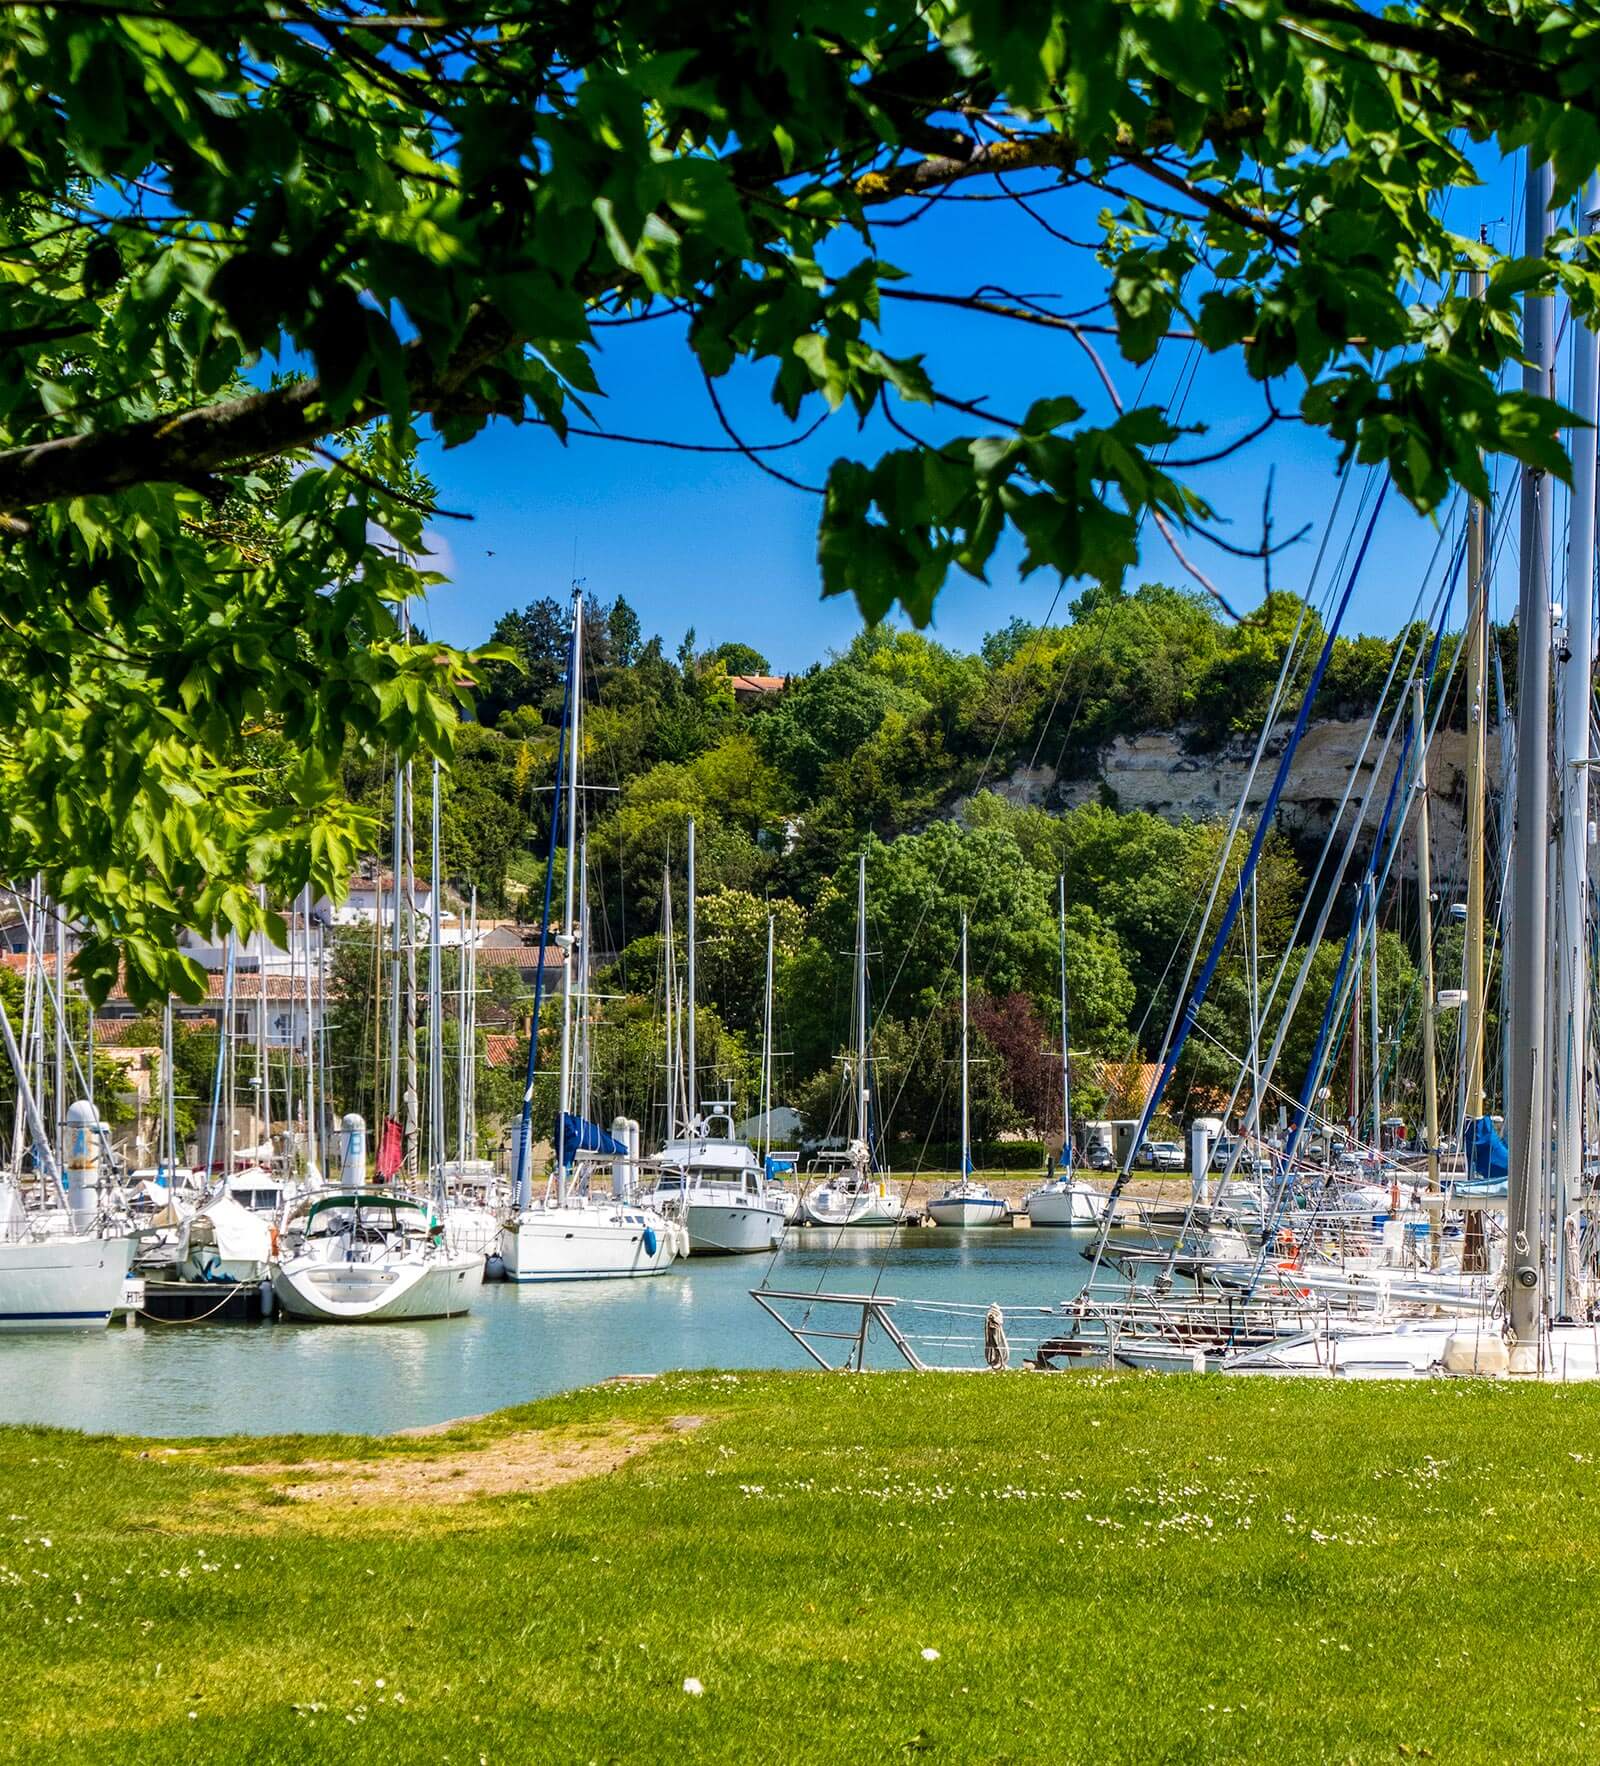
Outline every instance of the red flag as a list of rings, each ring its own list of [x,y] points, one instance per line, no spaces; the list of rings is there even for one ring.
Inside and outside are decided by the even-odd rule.
[[[384,1120],[380,1133],[374,1171],[375,1180],[381,1183],[392,1182],[401,1169],[403,1157],[403,1146],[401,1126],[396,1119],[389,1117]]]

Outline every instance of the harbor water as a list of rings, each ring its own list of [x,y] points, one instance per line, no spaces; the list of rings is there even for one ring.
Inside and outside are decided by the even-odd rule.
[[[533,1285],[486,1284],[471,1314],[461,1319],[360,1327],[295,1323],[113,1326],[105,1332],[21,1335],[0,1339],[0,1421],[154,1436],[391,1431],[477,1414],[619,1375],[696,1368],[784,1368],[810,1365],[800,1346],[749,1297],[753,1287],[877,1294],[905,1299],[1050,1306],[1076,1295],[1090,1272],[1082,1253],[1092,1232],[994,1229],[963,1233],[805,1233],[772,1257],[694,1258],[649,1279]],[[821,1322],[851,1330],[860,1319],[853,1311]]]

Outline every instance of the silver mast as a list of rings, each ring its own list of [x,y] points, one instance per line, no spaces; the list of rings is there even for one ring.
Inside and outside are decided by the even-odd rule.
[[[1066,909],[1065,874],[1058,877],[1059,983],[1059,997],[1061,1021],[1061,1081],[1063,1106],[1062,1145],[1063,1167],[1070,1172],[1072,1166],[1070,1120],[1071,1085],[1068,1029],[1068,1002],[1066,960]]]
[[[1558,1258],[1565,1263],[1565,1221],[1582,1188],[1585,1047],[1588,1018],[1587,956],[1589,764],[1593,665],[1592,597],[1595,568],[1596,420],[1600,405],[1600,343],[1591,327],[1579,322],[1574,325],[1572,406],[1580,421],[1570,437],[1573,466],[1565,592],[1565,622],[1557,687],[1559,724],[1558,919],[1554,974],[1556,997],[1554,1180]],[[1600,176],[1591,177],[1584,196],[1584,232],[1593,233],[1600,218]]]
[[[963,911],[961,923],[961,1033],[960,1056],[961,1156],[961,1180],[966,1181],[971,1168],[970,1145],[970,1104],[968,1066],[969,1062],[968,987],[968,928],[967,915]]]
[[[775,916],[768,914],[766,950],[760,1107],[762,1117],[761,1154],[764,1163],[770,1151],[772,1094],[774,959]]]
[[[866,935],[866,858],[864,850],[858,860],[858,894],[856,972],[857,1065],[856,1104],[859,1137],[868,1150],[870,1164],[871,1138],[868,1112],[869,1090],[867,1063],[868,1041],[868,997]]]
[[[428,1083],[429,1093],[428,1154],[436,1200],[442,1207],[444,1200],[444,1164],[445,1160],[442,961],[441,940],[441,833],[440,766],[436,758],[432,764],[430,815],[430,863],[432,882],[430,901],[430,939],[428,993]]]
[[[664,1020],[666,1051],[666,1091],[665,1136],[670,1141],[678,1133],[679,1079],[681,1064],[679,1060],[677,1010],[677,974],[670,876],[670,865],[664,865],[662,901],[662,945]]]
[[[1509,937],[1510,999],[1506,1100],[1509,1152],[1507,1233],[1508,1333],[1512,1340],[1514,1371],[1536,1371],[1541,1298],[1540,1216],[1550,1073],[1545,1040],[1548,949],[1546,879],[1549,802],[1547,743],[1550,720],[1550,488],[1544,471],[1525,465],[1521,475],[1521,529],[1518,627],[1517,768],[1512,888],[1515,904]],[[1540,397],[1550,394],[1551,301],[1531,294],[1524,301],[1524,390]],[[1525,190],[1525,251],[1531,258],[1544,256],[1553,184],[1550,167],[1529,162]]]
[[[587,870],[587,836],[580,841],[579,858],[578,926],[579,930],[577,990],[579,1018],[578,1022],[576,1091],[579,1102],[578,1114],[586,1120],[591,1119],[592,1053],[592,1012],[590,1000],[589,946],[591,931]]]
[[[411,1179],[419,1172],[419,1142],[420,1138],[416,936],[417,923],[413,764],[405,763],[405,813],[402,824],[405,855],[405,910],[406,914],[404,1008],[404,1089],[402,1101],[402,1123],[405,1173]],[[432,888],[437,892],[438,878],[432,879]]]
[[[66,983],[65,956],[66,922],[59,899],[52,898],[52,916],[54,931],[54,1018],[55,1040],[54,1063],[54,1115],[56,1136],[55,1145],[58,1164],[66,1155],[67,1069]]]
[[[698,1109],[696,1034],[696,831],[694,819],[689,817],[687,829],[686,927],[686,1061],[685,1086],[687,1126],[692,1128]]]
[[[1417,871],[1423,1024],[1424,1097],[1428,1190],[1435,1195],[1439,1190],[1437,1054],[1435,1016],[1436,1005],[1432,937],[1431,829],[1428,790],[1424,688],[1420,679],[1413,683],[1413,723],[1417,748],[1415,788],[1418,803],[1417,842]],[[1430,1213],[1430,1262],[1437,1268],[1440,1254],[1440,1214]]]
[[[1380,1182],[1383,1151],[1381,1077],[1382,1055],[1380,1016],[1378,951],[1379,917],[1376,880],[1372,879],[1368,886],[1370,918],[1369,974],[1369,1025],[1371,1048],[1371,1101],[1373,1132],[1372,1145],[1378,1157]]]
[[[388,1118],[398,1122],[400,1109],[402,950],[401,879],[404,861],[402,827],[405,808],[403,765],[396,759],[392,807],[391,878],[391,933],[387,1111]],[[377,891],[377,910],[381,924],[383,895],[380,873]]]
[[[578,937],[574,929],[578,812],[578,784],[582,690],[582,625],[583,597],[581,589],[574,589],[571,692],[572,706],[569,735],[566,848],[562,945],[564,950],[562,1001],[562,1026],[557,1128],[564,1155],[563,1117],[571,1113],[573,1074],[572,980]],[[557,1162],[558,1200],[565,1203],[571,1159],[566,1155]]]

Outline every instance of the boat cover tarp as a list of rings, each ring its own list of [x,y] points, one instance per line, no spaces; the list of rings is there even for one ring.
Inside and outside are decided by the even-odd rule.
[[[557,1164],[567,1166],[578,1152],[593,1152],[612,1157],[626,1157],[627,1146],[600,1126],[571,1113],[563,1113],[560,1118],[557,1153]]]
[[[1473,1178],[1506,1181],[1509,1169],[1509,1155],[1506,1143],[1496,1131],[1490,1117],[1468,1119],[1465,1124],[1464,1146],[1468,1168]]]
[[[272,1223],[269,1219],[247,1209],[230,1197],[222,1196],[211,1201],[197,1212],[209,1221],[217,1254],[225,1261],[256,1261],[265,1263],[271,1256]]]

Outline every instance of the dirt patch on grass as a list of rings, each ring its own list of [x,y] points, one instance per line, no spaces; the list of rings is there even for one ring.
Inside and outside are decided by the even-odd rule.
[[[383,1507],[423,1500],[433,1505],[465,1503],[482,1497],[538,1492],[609,1473],[664,1441],[699,1429],[706,1419],[701,1416],[682,1416],[646,1426],[610,1424],[582,1430],[533,1430],[507,1436],[482,1445],[431,1455],[400,1455],[364,1460],[226,1466],[222,1470],[238,1476],[270,1481],[274,1495],[300,1504],[334,1500],[345,1508]]]

